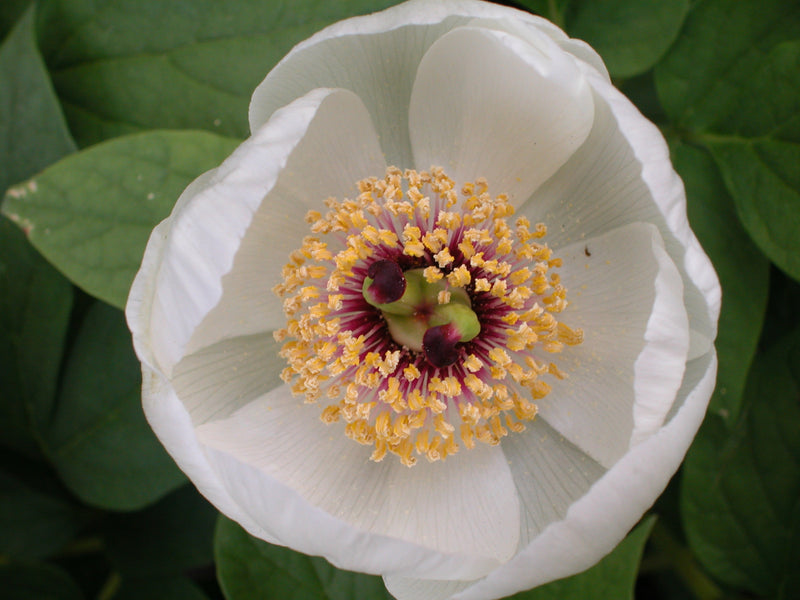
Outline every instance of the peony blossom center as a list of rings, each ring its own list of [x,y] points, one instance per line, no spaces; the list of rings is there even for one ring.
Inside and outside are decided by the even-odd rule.
[[[538,411],[534,402],[551,391],[546,376],[562,379],[567,375],[545,357],[582,341],[583,335],[555,318],[567,306],[566,291],[554,270],[562,264],[540,240],[547,234],[544,224],[531,225],[523,216],[508,224],[514,210],[505,195],[491,196],[485,179],[462,185],[460,198],[454,182],[439,168],[419,172],[389,167],[383,178],[372,177],[358,182],[359,195],[353,200],[327,199],[327,214],[311,210],[306,217],[311,231],[283,269],[283,281],[273,290],[282,300],[288,325],[274,334],[288,363],[281,376],[307,402],[324,404],[321,417],[325,423],[345,421],[345,435],[362,444],[374,446],[371,459],[379,462],[389,453],[396,454],[404,465],[412,466],[420,455],[434,462],[480,442],[494,445],[511,432],[521,432]]]

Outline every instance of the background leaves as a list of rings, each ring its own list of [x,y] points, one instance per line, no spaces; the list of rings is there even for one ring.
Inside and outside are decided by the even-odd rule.
[[[383,8],[393,3],[387,0],[349,0],[345,3],[322,0],[239,0],[232,6],[212,0],[184,0],[180,2],[143,2],[136,0],[94,3],[83,0],[53,0],[43,3],[39,21],[43,49],[71,128],[82,147],[115,136],[153,128],[203,129],[224,135],[242,138],[248,134],[247,113],[250,95],[265,73],[296,44],[328,24],[342,18]]]
[[[234,140],[203,132],[158,131],[129,136],[101,144],[56,163],[31,180],[10,190],[2,209],[7,216],[23,228],[32,244],[75,283],[91,294],[119,308],[123,308],[133,278],[139,266],[150,231],[167,216],[182,190],[199,174],[216,166],[230,154],[236,144]]]
[[[215,555],[220,583],[228,600],[248,600],[257,598],[281,600],[345,600],[357,598],[390,599],[379,577],[337,570],[322,558],[306,556],[285,548],[269,544],[248,535],[240,526],[224,517],[220,516],[215,537]]]
[[[655,522],[655,517],[649,517],[641,523],[608,555],[595,566],[578,575],[550,583],[535,589],[512,596],[511,600],[558,600],[569,598],[588,600],[602,600],[612,598],[616,600],[632,600],[634,596],[634,588],[640,560],[646,543]]]
[[[29,8],[0,48],[0,89],[4,90],[0,98],[0,158],[0,191],[4,192],[10,184],[30,176],[75,148],[37,46],[34,30],[34,10]],[[11,3],[3,5],[1,16],[11,17],[23,3]]]
[[[130,510],[147,506],[185,481],[184,477],[157,441],[146,422],[140,408],[141,386],[140,365],[132,350],[126,325],[119,311],[99,302],[89,308],[78,331],[70,356],[66,363],[61,391],[56,409],[44,435],[47,452],[54,467],[66,485],[82,500],[89,505],[116,510]]]
[[[682,500],[687,533],[698,556],[711,573],[728,585],[745,589],[762,597],[787,599],[795,597],[800,581],[800,435],[800,331],[796,330],[769,348],[755,360],[748,379],[743,413],[730,434],[721,419],[710,416],[686,461]]]
[[[659,96],[679,135],[708,149],[716,161],[728,189],[735,202],[740,219],[754,241],[771,260],[793,278],[800,278],[800,240],[796,234],[800,223],[800,174],[796,168],[800,158],[800,105],[800,4],[780,0],[729,3],[723,0],[699,1],[687,19],[683,34],[655,72]]]
[[[336,570],[325,562],[257,541],[215,511],[182,477],[150,433],[139,408],[139,372],[121,312],[151,228],[167,215],[187,182],[218,164],[247,133],[247,106],[252,89],[291,46],[336,19],[383,8],[393,0],[238,0],[226,3],[209,0],[40,0],[5,0],[0,6],[0,190],[6,192],[0,223],[0,589],[5,597],[194,600],[268,598],[388,598],[380,579]],[[645,521],[607,558],[584,574],[516,595],[520,600],[618,598],[639,597],[660,600],[765,598],[790,599],[800,583],[800,337],[800,9],[800,3],[784,0],[518,0],[517,5],[548,17],[601,52],[615,83],[663,130],[686,186],[692,227],[715,265],[724,291],[717,346],[721,368],[709,413],[683,468],[655,507],[660,519],[648,544],[652,521]]]

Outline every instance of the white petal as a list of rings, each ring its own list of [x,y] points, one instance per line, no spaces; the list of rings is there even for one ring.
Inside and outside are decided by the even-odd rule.
[[[627,451],[631,443],[653,432],[659,427],[672,404],[681,381],[689,345],[688,320],[682,301],[682,283],[678,271],[664,250],[657,228],[648,224],[630,224],[597,237],[559,250],[557,255],[565,261],[560,271],[570,305],[558,318],[568,325],[584,329],[584,341],[580,345],[566,348],[560,355],[541,357],[555,362],[570,375],[567,379],[554,383],[551,393],[538,402],[541,416],[560,433],[604,466],[609,467]]]
[[[252,332],[251,323],[266,314],[274,318],[277,301],[268,290],[278,277],[271,272],[267,292],[254,300],[245,292],[238,301],[246,307],[261,306],[262,310],[256,315],[246,315],[205,329],[197,327],[222,297],[224,275],[231,271],[243,237],[264,200],[277,184],[281,184],[280,200],[295,200],[284,189],[293,189],[298,196],[306,189],[316,192],[317,179],[296,183],[290,157],[298,147],[304,148],[297,161],[304,165],[309,163],[308,147],[312,142],[329,139],[336,133],[335,124],[351,125],[350,112],[341,115],[342,106],[349,105],[357,115],[358,99],[347,91],[317,90],[275,114],[269,122],[244,143],[214,172],[201,177],[183,193],[167,222],[154,231],[143,261],[142,271],[134,284],[134,303],[128,310],[129,319],[142,342],[137,347],[147,349],[161,372],[168,374],[184,353],[191,336],[204,337],[206,343],[244,331]],[[297,245],[302,238],[303,205],[290,201],[278,206],[271,205],[272,214],[281,214],[276,229],[286,235],[270,240],[270,247],[278,256],[287,256],[289,244]],[[277,272],[284,259],[270,260],[262,254],[255,265],[250,262],[251,285],[265,278],[261,264]],[[359,136],[353,133],[351,142],[329,144],[326,149],[362,148],[369,135]],[[327,183],[326,175],[342,163],[320,159],[320,180]],[[365,160],[353,160],[353,171],[361,171]],[[354,119],[360,126],[369,121],[361,108],[364,119]],[[269,297],[270,309],[260,305]],[[255,331],[270,329],[268,322]]]
[[[537,24],[544,20],[524,12],[488,3],[468,0],[414,0],[374,14],[341,21],[323,30],[295,47],[269,74],[254,92],[250,107],[250,128],[255,131],[275,110],[316,87],[338,87],[352,90],[364,100],[378,131],[387,162],[402,168],[413,166],[408,135],[408,105],[417,65],[428,48],[440,35],[474,18],[503,19],[518,19]]]
[[[143,379],[142,392],[144,413],[151,427],[165,448],[181,469],[204,496],[220,511],[238,522],[251,534],[272,543],[277,543],[276,539],[257,525],[246,514],[230,496],[223,481],[214,473],[209,464],[204,450],[197,441],[193,424],[187,411],[175,393],[168,380],[151,369],[147,365],[143,365],[142,374]]]
[[[548,525],[565,517],[570,506],[578,499],[587,493],[591,486],[606,473],[605,469],[555,431],[542,418],[536,418],[521,434],[513,434],[503,439],[502,448],[507,457],[520,498],[522,514],[520,548],[525,547]],[[427,580],[394,576],[384,578],[388,591],[399,600],[444,600],[472,585],[475,581],[453,581]]]
[[[469,587],[473,582],[467,581],[429,580],[392,576],[384,576],[384,582],[389,593],[397,600],[448,600],[452,595]]]
[[[280,347],[270,332],[223,340],[184,357],[175,367],[171,381],[173,388],[188,412],[195,426],[212,420],[226,418],[248,403],[281,385],[280,373],[287,363],[277,355]]]
[[[374,129],[364,106],[353,93],[343,90],[327,92],[305,134],[283,163],[274,185],[264,197],[241,241],[231,269],[222,277],[222,298],[198,326],[186,350],[190,352],[224,338],[277,329],[285,325],[282,302],[271,289],[282,280],[281,271],[291,252],[299,248],[303,239],[311,233],[304,216],[311,209],[326,212],[324,200],[330,197],[353,198],[358,194],[357,182],[368,176],[382,176],[386,168]]]
[[[688,364],[683,384],[679,393],[678,410],[672,419],[657,433],[636,446],[591,488],[590,492],[571,507],[563,521],[553,523],[509,562],[469,588],[455,595],[452,600],[492,600],[525,589],[531,588],[581,571],[594,564],[615,547],[661,493],[680,464],[702,420],[715,382],[717,362],[715,353],[711,352]]]
[[[682,182],[671,166],[667,145],[657,128],[643,117],[628,100],[593,70],[584,68],[586,76],[595,91],[595,121],[589,137],[568,163],[536,192],[531,200],[518,211],[534,221],[543,221],[550,226],[548,242],[554,248],[599,234],[631,222],[650,222],[658,226],[668,252],[684,278],[684,302],[689,314],[694,356],[707,352],[715,336],[720,303],[720,288],[712,266],[690,229],[686,215],[685,193]]]
[[[148,239],[141,266],[134,279],[126,302],[125,313],[128,325],[132,333],[134,350],[141,362],[153,369],[157,369],[154,349],[151,345],[149,321],[151,317],[156,281],[163,259],[172,222],[172,218],[167,218],[156,226]],[[190,199],[208,187],[216,175],[216,168],[201,175],[188,186],[176,203],[172,213],[178,213]]]
[[[558,433],[540,416],[527,425],[527,429],[522,433],[509,435],[502,442],[520,498],[522,511],[522,526],[520,546],[525,546],[546,527],[552,522],[563,519],[571,505],[588,491],[592,484],[606,472],[604,468]]]
[[[585,140],[590,130],[593,117],[593,101],[591,91],[573,59],[567,55],[545,34],[539,34],[536,46],[504,32],[482,28],[460,27],[444,35],[432,45],[420,63],[411,98],[409,124],[415,165],[422,170],[434,165],[443,166],[448,174],[459,183],[486,177],[494,193],[507,193],[514,204],[521,204],[544,181],[556,172]]]
[[[345,437],[342,424],[328,426],[319,421],[320,406],[304,405],[300,399],[292,397],[287,388],[279,388],[222,420],[205,424],[197,429],[200,442],[215,450],[208,453],[222,478],[228,479],[228,490],[260,525],[288,545],[306,553],[321,554],[343,568],[365,570],[364,560],[372,572],[402,573],[416,564],[431,577],[477,578],[510,558],[516,550],[519,532],[519,504],[507,463],[499,448],[484,447],[461,453],[436,464],[422,461],[410,469],[391,456],[377,464],[369,460],[371,448],[359,445]],[[322,543],[325,536],[308,524],[308,512],[321,512],[337,522],[338,531],[352,530],[347,537],[363,536],[357,546],[343,541]],[[364,534],[405,541],[412,550],[395,555],[383,551],[375,555],[374,540]],[[295,497],[293,510],[279,510],[269,491],[280,481]],[[439,554],[431,565],[421,559]]]
[[[546,34],[566,52],[595,69],[600,76],[610,79],[606,68],[601,58],[594,49],[585,42],[581,40],[569,38],[564,31],[548,20],[528,14],[526,18],[503,19],[477,18],[470,21],[468,25],[474,27],[484,27],[510,33],[531,44],[536,45],[542,34]]]

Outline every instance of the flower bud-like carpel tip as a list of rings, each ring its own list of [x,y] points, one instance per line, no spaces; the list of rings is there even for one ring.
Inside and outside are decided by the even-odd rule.
[[[402,270],[398,264],[391,260],[380,260],[372,263],[369,267],[363,286],[363,295],[367,302],[374,306],[380,307],[380,305],[391,303],[401,299],[406,290],[407,284]]]

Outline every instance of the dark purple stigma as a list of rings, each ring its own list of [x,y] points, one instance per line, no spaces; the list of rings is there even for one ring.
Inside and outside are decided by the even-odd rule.
[[[407,283],[402,270],[396,262],[389,260],[380,260],[372,263],[368,268],[367,275],[373,280],[367,289],[372,299],[379,304],[385,304],[397,301],[402,297],[406,289]]]
[[[423,352],[428,362],[435,367],[443,368],[455,363],[458,359],[459,353],[456,348],[456,344],[461,340],[461,334],[455,325],[448,323],[448,324],[432,327],[427,330],[423,337]]]

